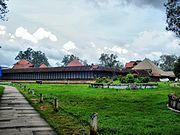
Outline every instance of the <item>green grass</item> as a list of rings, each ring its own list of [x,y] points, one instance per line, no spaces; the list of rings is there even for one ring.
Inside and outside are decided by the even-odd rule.
[[[113,129],[119,129],[121,134],[158,134],[171,135],[180,134],[180,115],[167,109],[166,105],[168,100],[167,95],[173,93],[180,95],[180,88],[169,87],[169,83],[160,83],[159,87],[155,89],[137,90],[121,90],[93,88],[89,88],[88,85],[74,84],[41,84],[25,84],[29,88],[35,88],[35,96],[28,95],[27,92],[21,91],[26,97],[48,122],[57,130],[59,134],[82,134],[82,132],[88,132],[88,128],[89,119],[90,115],[94,112],[98,112],[98,128],[103,130],[100,134],[112,134],[107,131]],[[54,97],[58,97],[59,101],[59,105],[61,108],[59,112],[55,113],[52,108],[52,102]],[[45,103],[41,104],[38,101],[38,95],[42,92],[45,96]]]
[[[4,89],[4,87],[0,86],[0,98],[2,96]]]

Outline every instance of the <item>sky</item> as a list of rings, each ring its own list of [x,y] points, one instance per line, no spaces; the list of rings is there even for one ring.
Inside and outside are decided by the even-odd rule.
[[[134,60],[143,60],[144,58],[148,58],[152,60],[157,60],[161,54],[171,54],[180,55],[180,39],[177,38],[174,33],[165,31],[166,23],[166,11],[163,5],[164,0],[10,0],[8,3],[9,12],[7,15],[8,21],[0,21],[0,47],[0,65],[7,66],[11,66],[16,62],[15,58],[19,51],[23,51],[30,47],[37,51],[39,50],[45,53],[51,66],[57,66],[56,63],[61,63],[63,56],[69,54],[73,54],[79,57],[80,59],[85,60],[90,64],[92,63],[97,64],[101,53],[110,53],[117,54],[119,61],[125,63]]]

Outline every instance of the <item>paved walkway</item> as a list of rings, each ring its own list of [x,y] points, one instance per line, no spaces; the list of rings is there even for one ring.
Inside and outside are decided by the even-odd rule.
[[[27,101],[24,97],[16,88],[8,86],[5,86],[4,94],[3,94],[1,99],[0,102],[0,135],[56,135],[56,134],[53,130],[48,124],[45,120],[43,120],[30,104]]]

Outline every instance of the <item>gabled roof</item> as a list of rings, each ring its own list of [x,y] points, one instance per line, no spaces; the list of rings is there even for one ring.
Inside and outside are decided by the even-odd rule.
[[[67,66],[69,67],[74,66],[85,66],[77,59],[73,59]]]
[[[125,64],[125,68],[132,68],[138,64],[139,63],[141,62],[132,61],[130,62],[129,62]]]
[[[47,68],[48,66],[44,64],[42,64],[38,67],[41,68]]]
[[[28,61],[24,59],[21,60],[14,64],[13,69],[17,69],[28,68],[32,68],[33,66],[33,64]]]
[[[14,64],[14,65],[19,64],[19,65],[23,65],[32,64],[30,62],[24,59],[21,60]]]
[[[151,61],[149,59],[145,58],[145,59],[133,68],[133,70],[147,70],[151,71],[151,75],[154,76],[164,76],[171,77],[175,77],[174,73],[172,72],[166,72],[162,70],[158,67]]]

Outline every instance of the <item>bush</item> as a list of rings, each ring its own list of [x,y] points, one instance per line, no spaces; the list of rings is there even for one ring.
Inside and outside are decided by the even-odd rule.
[[[126,77],[122,77],[120,81],[122,83],[126,83]]]
[[[136,83],[148,83],[150,79],[148,78],[150,77],[139,77],[136,79]]]
[[[95,83],[104,84],[108,84],[112,83],[112,80],[110,78],[106,77],[98,77],[97,76],[96,81]]]
[[[112,78],[114,79],[112,79],[108,77],[97,77],[95,80],[97,81],[94,83],[105,84],[113,84],[128,83],[136,83],[134,82],[139,83],[148,83],[150,81],[149,77],[137,77],[135,74],[135,76],[132,74],[128,74],[125,76],[116,76]]]
[[[134,75],[132,74],[127,74],[126,77],[126,83],[134,83],[135,81]]]
[[[143,83],[148,83],[150,80],[150,78],[148,77],[143,77],[142,82]]]

